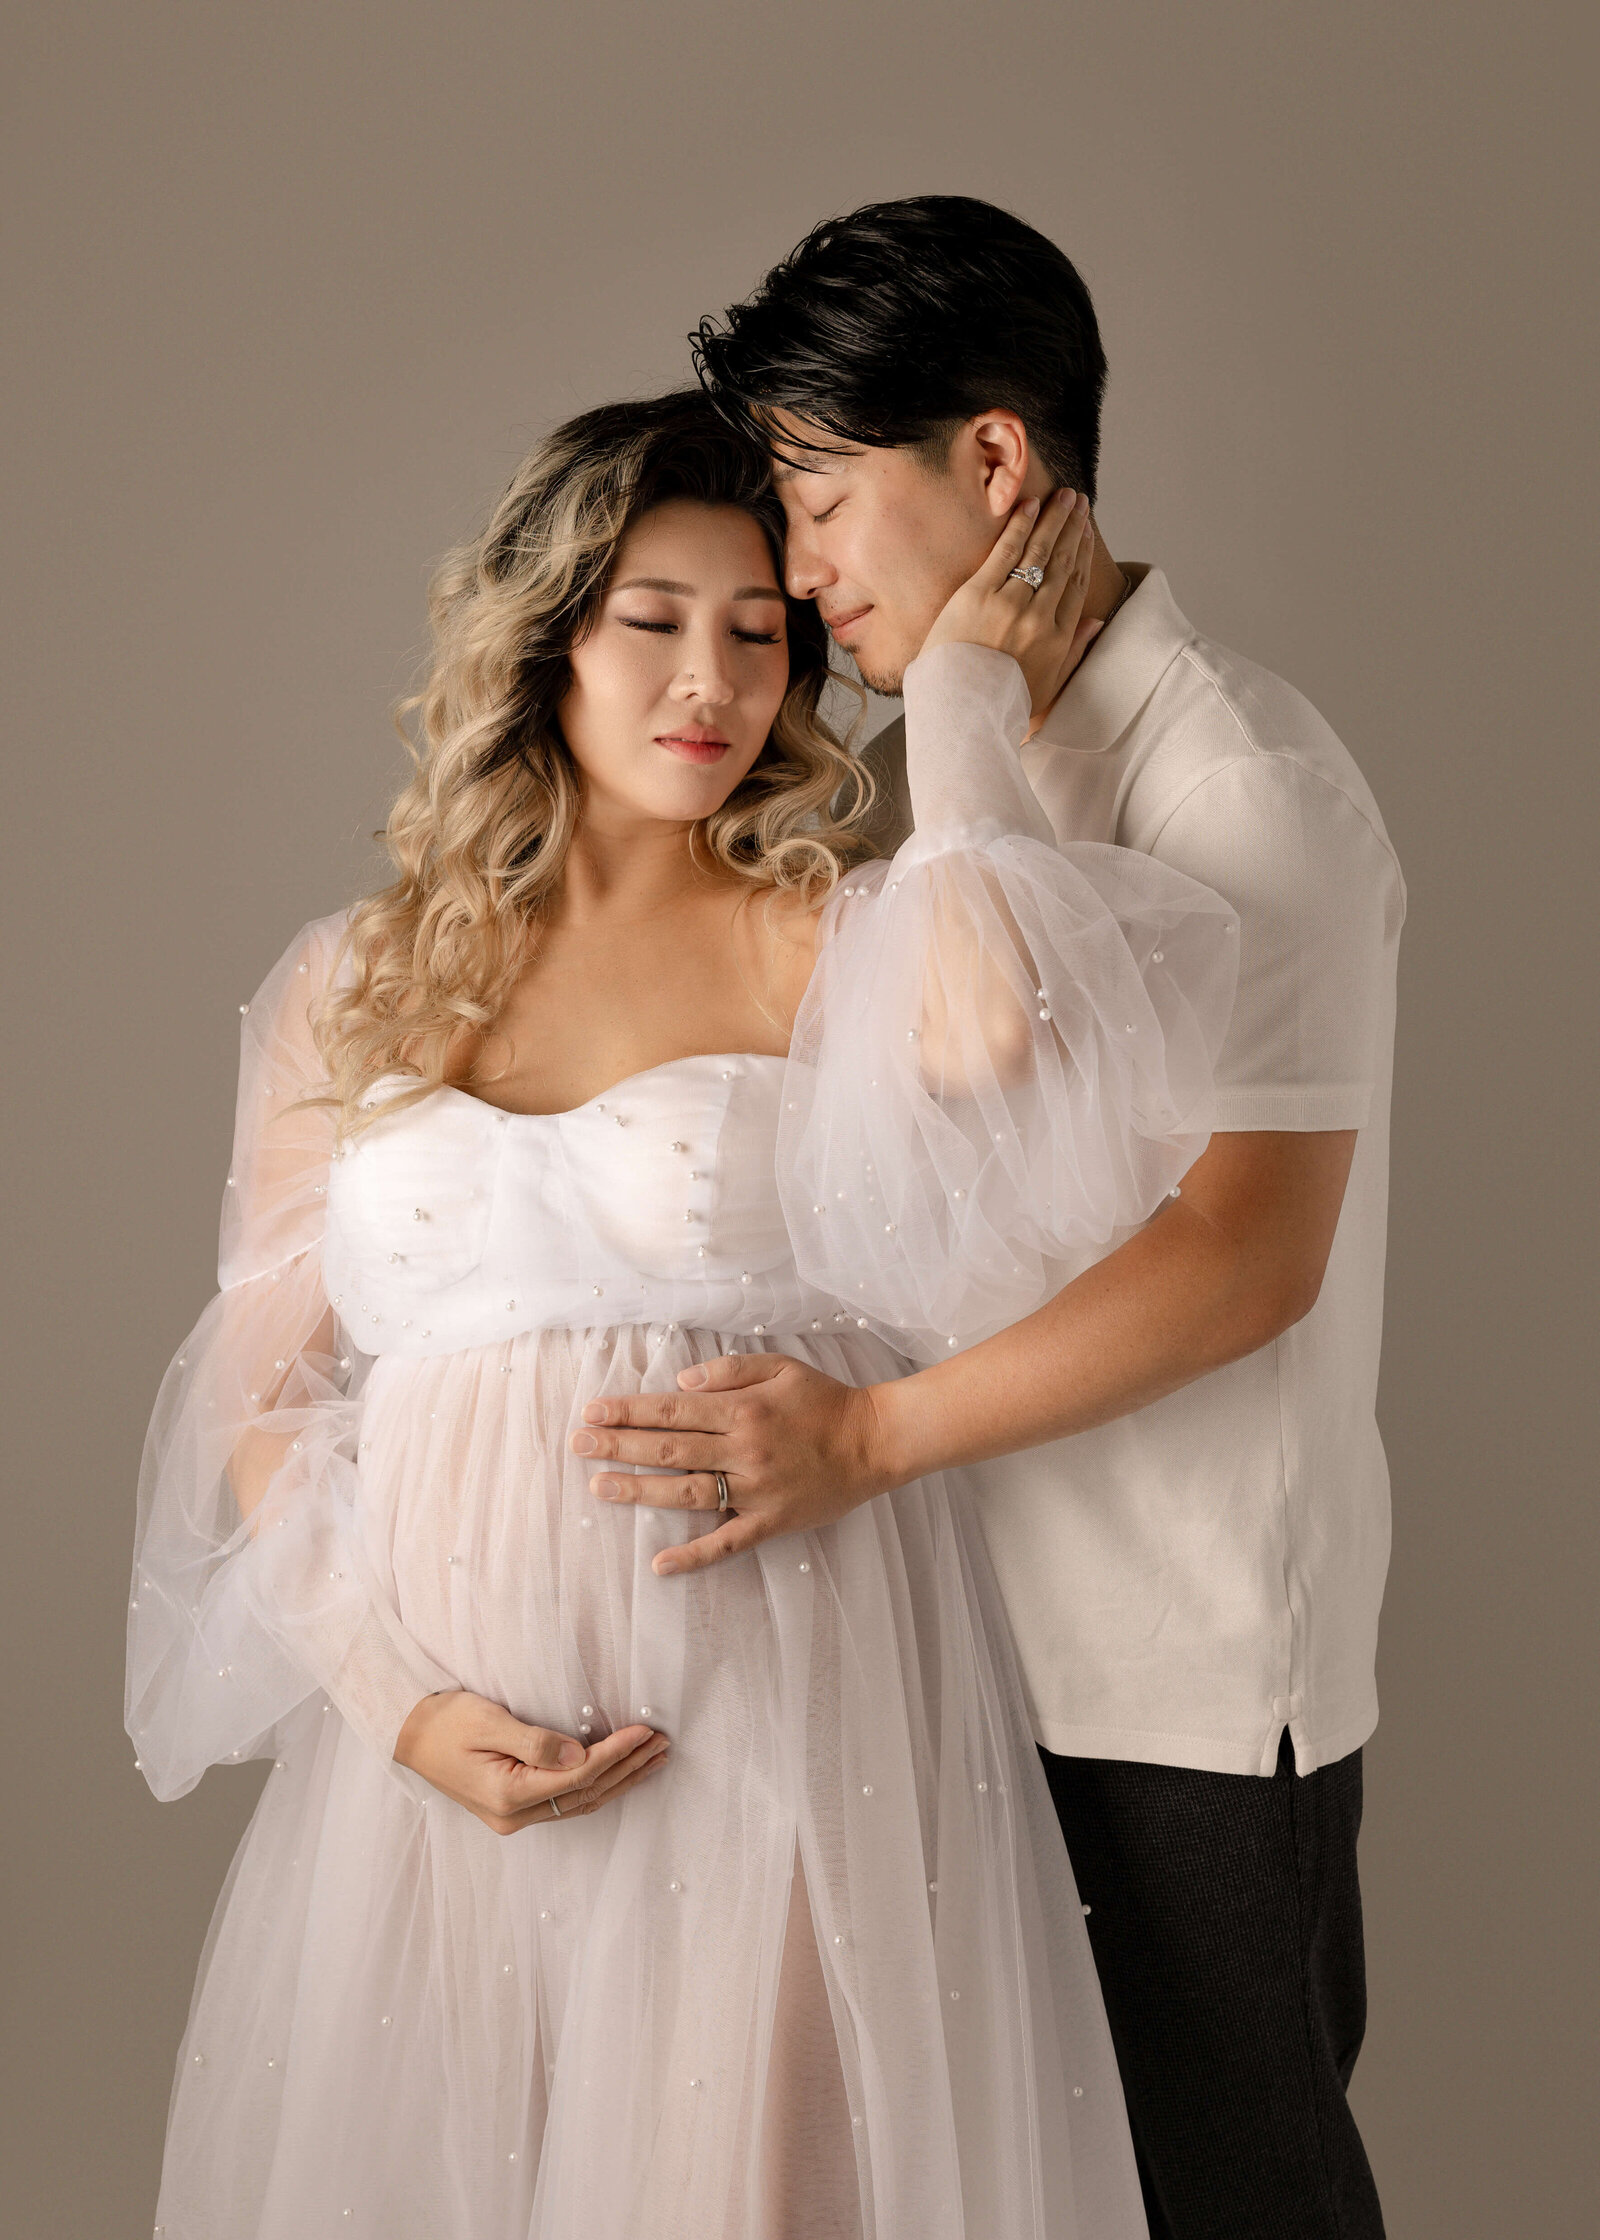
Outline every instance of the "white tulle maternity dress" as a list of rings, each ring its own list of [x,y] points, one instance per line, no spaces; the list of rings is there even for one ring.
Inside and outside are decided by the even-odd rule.
[[[219,1290],[164,1381],[147,1448],[133,1595],[128,1724],[155,1794],[181,1796],[210,1764],[264,1755],[273,1767],[215,1915],[178,2064],[157,2224],[168,2240],[952,2240],[1133,2240],[1145,2230],[1115,2065],[1073,1881],[1040,1774],[967,1479],[935,1476],[687,1580],[655,1577],[650,1557],[709,1520],[598,1502],[566,1439],[592,1395],[670,1387],[684,1364],[733,1350],[778,1349],[855,1385],[889,1379],[1014,1320],[1153,1210],[1206,1141],[1212,1056],[1232,998],[1232,915],[1209,893],[1137,854],[1053,847],[1015,756],[1028,702],[1014,663],[953,646],[923,657],[906,684],[917,838],[834,893],[790,1058],[707,1054],[655,1066],[566,1114],[519,1116],[442,1089],[337,1144],[305,1014],[335,966],[341,920],[308,927],[248,1006]],[[395,1733],[422,1693],[456,1685],[587,1740],[640,1720],[673,1737],[670,1765],[612,1808],[501,1838],[391,1761]],[[262,1506],[241,1526],[226,1465],[252,1425],[282,1448]],[[826,2059],[796,2050],[804,1969],[825,1987]],[[814,2182],[774,2197],[771,2170],[797,2133]]]

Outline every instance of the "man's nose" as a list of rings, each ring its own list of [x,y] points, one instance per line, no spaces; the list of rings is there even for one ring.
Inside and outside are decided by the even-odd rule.
[[[815,597],[818,591],[836,578],[836,571],[827,563],[814,537],[791,525],[785,543],[785,582],[791,596],[802,599]]]

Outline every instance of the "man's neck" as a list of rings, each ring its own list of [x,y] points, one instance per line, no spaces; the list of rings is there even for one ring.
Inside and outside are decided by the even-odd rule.
[[[1108,620],[1127,595],[1131,587],[1128,579],[1113,557],[1095,524],[1095,544],[1089,584],[1084,609],[1085,619]]]

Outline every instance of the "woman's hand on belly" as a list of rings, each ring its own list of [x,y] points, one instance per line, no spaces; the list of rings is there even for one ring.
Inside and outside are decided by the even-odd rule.
[[[615,1799],[663,1763],[669,1750],[668,1737],[642,1725],[627,1726],[587,1749],[578,1739],[520,1722],[507,1709],[469,1691],[455,1690],[425,1696],[408,1715],[395,1745],[394,1757],[498,1834],[510,1835],[531,1824],[584,1816]]]

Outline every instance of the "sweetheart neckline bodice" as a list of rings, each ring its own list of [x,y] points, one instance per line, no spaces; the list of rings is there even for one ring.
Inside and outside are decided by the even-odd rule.
[[[532,1112],[495,1105],[491,1100],[450,1084],[443,1084],[434,1093],[467,1101],[502,1119],[533,1122],[570,1120],[604,1108],[604,1100],[623,1094],[650,1079],[689,1066],[732,1060],[744,1065],[768,1065],[782,1068],[788,1061],[785,1055],[739,1051],[715,1051],[684,1054],[634,1071],[573,1106],[546,1113]],[[388,1075],[384,1084],[405,1082],[408,1076]]]

